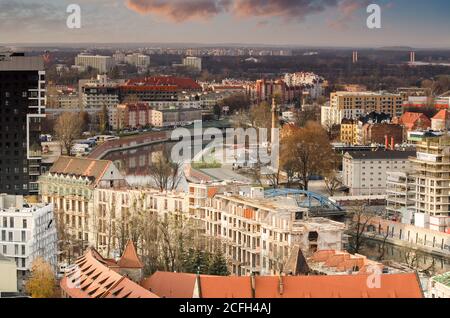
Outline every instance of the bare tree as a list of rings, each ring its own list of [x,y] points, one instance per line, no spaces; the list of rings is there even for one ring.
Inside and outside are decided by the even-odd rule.
[[[71,155],[71,149],[73,145],[73,141],[81,136],[83,124],[83,121],[79,115],[75,113],[63,113],[57,120],[54,129],[55,134],[57,138],[62,144],[65,150],[67,155]]]
[[[324,182],[329,196],[334,196],[339,187],[343,184],[341,178],[336,170],[332,170],[325,174]]]
[[[156,159],[152,164],[149,169],[149,174],[153,181],[155,185],[161,192],[166,191],[172,191],[177,188],[182,177],[182,163],[176,162],[171,161],[167,152],[163,152],[162,154],[158,155]]]
[[[354,253],[359,253],[367,238],[367,233],[368,227],[375,216],[374,214],[368,211],[366,206],[360,206],[350,210],[348,214],[349,219],[349,223],[348,230],[351,236],[350,241],[350,247]]]

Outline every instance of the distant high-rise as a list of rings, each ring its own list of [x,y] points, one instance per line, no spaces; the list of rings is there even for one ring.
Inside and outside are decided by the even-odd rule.
[[[353,51],[353,62],[354,64],[358,62],[358,51]]]
[[[410,63],[413,64],[416,62],[416,53],[413,51],[411,51],[410,54]]]
[[[185,57],[183,60],[183,64],[184,66],[194,68],[201,72],[202,68],[202,59],[198,57],[194,57],[190,56],[189,57]]]
[[[79,54],[75,59],[75,66],[83,68],[91,68],[97,70],[101,74],[105,74],[113,69],[115,65],[115,62],[112,57],[108,56],[92,55]]]
[[[38,178],[41,173],[41,146],[40,142],[41,122],[45,115],[45,79],[44,62],[42,57],[27,57],[22,54],[2,53],[0,57],[0,193],[20,195],[30,195],[38,193]]]

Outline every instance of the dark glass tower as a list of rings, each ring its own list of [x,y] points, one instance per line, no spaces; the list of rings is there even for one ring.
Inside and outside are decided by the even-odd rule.
[[[43,57],[30,57],[15,53],[0,53],[0,193],[20,195],[31,195],[38,194],[38,178],[41,173],[41,146],[40,142],[41,122],[45,115],[45,75]]]

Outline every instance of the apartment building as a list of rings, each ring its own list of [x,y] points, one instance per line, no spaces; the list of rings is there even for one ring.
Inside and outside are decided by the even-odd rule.
[[[416,212],[425,214],[429,216],[441,216],[450,217],[450,201],[449,197],[450,185],[450,137],[446,135],[439,138],[427,138],[417,144],[417,156],[410,159],[413,170],[413,175],[416,180]]]
[[[392,216],[401,217],[402,223],[409,224],[413,224],[413,219],[415,204],[415,179],[409,172],[389,171],[387,172],[386,185],[387,205],[386,207],[388,214]]]
[[[373,112],[389,114],[392,117],[400,117],[403,113],[403,97],[399,94],[393,94],[382,92],[341,92],[343,91],[331,93],[330,99],[330,106],[322,110],[324,112],[331,112],[328,115],[324,114],[323,118],[333,119],[332,124],[340,124],[343,118],[352,119],[357,119],[361,116]],[[335,116],[337,115],[342,116],[341,118]]]
[[[151,124],[156,127],[182,126],[194,123],[196,121],[202,120],[202,109],[168,109],[166,110],[151,110]]]
[[[408,158],[415,155],[415,152],[407,151],[363,151],[361,152],[349,152],[344,155],[343,162],[343,184],[349,188],[350,194],[354,196],[367,195],[384,195],[386,192],[386,180],[387,172],[392,171],[405,171],[409,169],[409,162]]]
[[[112,162],[103,160],[96,160],[84,158],[65,157],[61,155],[48,172],[40,178],[40,192],[43,202],[53,204],[55,209],[55,215],[59,233],[61,260],[65,260],[81,254],[89,245],[95,243],[97,239],[96,225],[93,223],[95,219],[92,215],[94,208],[94,191],[97,187],[112,188],[122,187],[126,185],[126,181]]]
[[[340,128],[340,141],[345,144],[348,145],[358,145],[359,143],[359,136],[358,121],[353,119],[346,119],[344,118],[341,123]]]
[[[54,217],[53,204],[38,204],[30,205],[24,202],[23,196],[5,195],[0,195],[0,253],[9,258],[15,261],[17,269],[17,276],[19,279],[19,289],[23,288],[23,281],[30,272],[32,263],[36,258],[41,257],[51,265],[56,273],[57,265],[57,234]]]
[[[198,220],[206,236],[219,240],[222,244],[222,248],[227,257],[231,261],[230,268],[231,272],[236,275],[249,275],[253,273],[261,275],[273,275],[281,272],[288,259],[294,247],[300,247],[305,254],[313,253],[318,250],[329,249],[341,250],[343,245],[343,238],[344,224],[321,218],[308,218],[308,209],[300,208],[293,198],[279,198],[265,199],[263,189],[244,187],[237,193],[227,192],[227,186],[220,183],[205,183],[201,184],[189,184],[189,213]]]
[[[138,53],[134,53],[124,57],[124,61],[129,64],[133,65],[142,71],[147,69],[150,65],[150,56]]]
[[[195,69],[200,72],[201,70],[202,72],[202,58],[189,56],[183,59],[183,66]]]
[[[111,128],[116,129],[132,128],[145,127],[151,125],[151,115],[152,109],[145,103],[130,103],[128,104],[120,104],[115,107],[109,109],[109,123]]]
[[[0,193],[19,195],[33,195],[38,193],[37,179],[41,173],[41,162],[42,156],[40,138],[42,121],[45,116],[46,95],[44,63],[42,57],[30,57],[20,53],[0,53],[0,176]]]
[[[97,70],[101,74],[107,73],[113,69],[115,65],[113,58],[109,56],[93,55],[79,54],[75,59],[75,65],[84,69],[91,68]]]
[[[119,86],[121,101],[125,101],[128,99],[135,99],[146,102],[153,101],[178,101],[180,95],[186,92],[194,93],[202,91],[202,87],[195,81],[193,79],[167,76],[160,76],[158,77],[151,77],[132,79]]]
[[[91,244],[96,248],[98,252],[106,257],[118,257],[121,245],[120,236],[126,236],[130,233],[121,233],[121,227],[126,226],[126,222],[135,214],[145,212],[148,216],[153,215],[162,217],[168,213],[183,213],[188,214],[188,197],[186,193],[165,192],[163,193],[157,190],[151,189],[128,189],[124,188],[120,189],[102,188],[101,187],[94,190],[93,197],[93,207],[91,213],[92,224],[96,232],[95,241]]]

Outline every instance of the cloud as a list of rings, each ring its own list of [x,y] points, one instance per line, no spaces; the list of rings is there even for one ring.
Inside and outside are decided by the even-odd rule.
[[[126,4],[130,9],[142,14],[152,14],[162,16],[176,22],[183,22],[189,20],[203,20],[211,18],[227,10],[231,0],[126,0]]]
[[[357,1],[353,0],[342,0],[338,5],[338,17],[329,23],[330,28],[342,30],[347,29],[349,23],[353,18],[356,12],[365,8],[371,3],[367,0],[360,1],[362,0]]]
[[[305,17],[314,14],[320,13],[330,8],[337,8],[347,17],[355,12],[355,9],[360,8],[365,1],[357,0],[125,0],[128,8],[142,14],[148,14],[161,16],[172,21],[181,22],[196,20],[205,21],[223,13],[228,13],[236,17],[243,18],[273,18],[288,19],[287,22],[292,21],[303,21]]]

